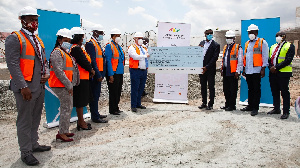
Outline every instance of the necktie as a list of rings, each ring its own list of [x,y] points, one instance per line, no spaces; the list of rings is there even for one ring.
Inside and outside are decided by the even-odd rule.
[[[146,68],[148,68],[148,62],[147,58],[145,58]],[[145,55],[145,53],[141,46],[140,47],[141,52],[142,50],[143,55]]]
[[[278,44],[273,53],[271,59],[271,65],[274,66],[274,63],[273,62],[276,54],[279,48],[280,44]]]
[[[38,43],[39,44],[37,40],[35,35],[31,35],[33,38],[35,45],[36,48],[38,52],[37,54],[39,59],[40,59],[41,65],[41,72],[43,76],[45,74],[45,70],[43,58],[42,59],[41,53],[39,47]]]

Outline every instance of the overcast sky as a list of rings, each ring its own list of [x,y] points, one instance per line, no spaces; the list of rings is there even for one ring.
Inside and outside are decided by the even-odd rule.
[[[83,24],[86,28],[90,27],[94,24],[101,24],[109,35],[111,28],[119,28],[124,33],[130,33],[138,31],[144,32],[148,30],[153,30],[157,32],[156,25],[158,21],[165,22],[188,23],[192,24],[192,31],[191,35],[202,35],[205,27],[209,26],[213,28],[226,29],[240,29],[241,20],[245,20],[255,18],[267,18],[281,16],[281,27],[286,28],[295,26],[295,17],[296,7],[300,5],[300,0],[216,0],[212,1],[206,0],[0,0],[0,32],[9,32],[17,30],[21,27],[20,21],[18,19],[18,13],[22,7],[29,5],[33,7],[41,9],[80,14]]]

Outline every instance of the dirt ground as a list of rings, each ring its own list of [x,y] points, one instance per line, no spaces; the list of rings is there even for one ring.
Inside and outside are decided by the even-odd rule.
[[[252,117],[249,113],[238,110],[231,112],[225,112],[219,108],[224,105],[224,97],[222,93],[222,82],[220,76],[216,77],[216,97],[213,111],[200,110],[196,107],[201,104],[201,98],[189,99],[189,104],[151,103],[152,93],[143,98],[144,105],[148,108],[134,113],[130,111],[130,95],[123,93],[120,106],[124,113],[119,116],[108,115],[108,124],[96,124],[87,119],[85,120],[92,124],[93,129],[89,131],[76,131],[76,123],[71,123],[70,132],[75,133],[74,142],[64,143],[55,140],[58,128],[47,129],[41,126],[46,120],[44,111],[39,129],[40,144],[52,145],[52,151],[34,154],[40,162],[39,167],[144,167],[272,167],[300,167],[300,123],[293,106],[295,98],[300,95],[299,84],[300,59],[293,60],[293,77],[290,82],[291,102],[291,117],[286,120],[280,120],[280,115],[266,115],[270,108],[264,107],[260,108],[259,115]],[[20,158],[18,147],[15,124],[17,115],[15,110],[0,111],[0,167],[25,167]],[[100,103],[100,114],[108,114],[107,94],[102,96],[104,101]],[[0,69],[0,80],[9,79],[8,71]],[[200,93],[198,89],[196,92],[191,91],[190,98]],[[192,82],[197,82],[195,75],[188,77],[196,80]],[[241,105],[237,105],[237,109],[243,108]]]

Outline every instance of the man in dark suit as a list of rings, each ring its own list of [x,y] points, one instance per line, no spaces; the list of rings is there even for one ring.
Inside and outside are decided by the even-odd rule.
[[[287,119],[289,116],[290,112],[290,102],[289,81],[291,76],[292,78],[292,68],[291,63],[295,54],[295,49],[294,45],[288,42],[286,42],[286,34],[283,32],[278,32],[276,35],[276,41],[277,43],[271,46],[269,54],[269,70],[270,68],[269,77],[270,85],[272,93],[274,109],[267,113],[270,114],[281,114],[280,105],[280,91],[283,99],[283,114],[280,119]]]
[[[201,89],[202,101],[202,105],[197,108],[201,109],[206,108],[206,110],[210,110],[213,108],[215,93],[215,84],[216,66],[216,62],[218,58],[220,51],[220,45],[212,39],[213,37],[213,31],[211,28],[207,27],[204,33],[206,38],[207,39],[201,42],[200,42],[199,46],[203,47],[203,53],[204,57],[203,62],[203,73],[199,75],[200,79]],[[209,98],[210,100],[207,106],[207,84],[208,82],[209,90]]]
[[[91,59],[91,63],[92,67],[95,71],[95,75],[94,77],[90,79],[90,84],[92,92],[93,98],[89,103],[92,121],[96,123],[107,123],[107,120],[102,119],[107,117],[107,115],[100,115],[98,111],[98,103],[100,95],[101,89],[101,83],[105,76],[106,70],[106,62],[104,53],[99,42],[103,40],[104,32],[104,30],[101,25],[95,25],[93,28],[92,35],[90,41],[86,44],[85,48],[88,54],[90,55]]]
[[[50,150],[51,146],[38,145],[38,128],[40,123],[44,100],[45,90],[45,84],[50,76],[43,43],[39,37],[34,34],[38,27],[38,17],[37,10],[29,6],[27,6],[20,11],[19,16],[23,28],[19,31],[14,32],[6,38],[5,46],[6,56],[6,62],[12,78],[10,88],[14,93],[18,113],[16,125],[17,127],[17,131],[18,141],[21,153],[21,160],[28,165],[36,165],[40,162],[33,156],[32,152],[42,152]]]

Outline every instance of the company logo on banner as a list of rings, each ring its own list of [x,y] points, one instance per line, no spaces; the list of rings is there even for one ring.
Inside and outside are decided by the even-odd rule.
[[[174,32],[179,32],[180,30],[181,29],[172,28],[168,30]]]
[[[190,46],[190,38],[191,24],[178,23],[160,22],[158,24],[158,32],[157,47],[161,47],[180,46]]]

